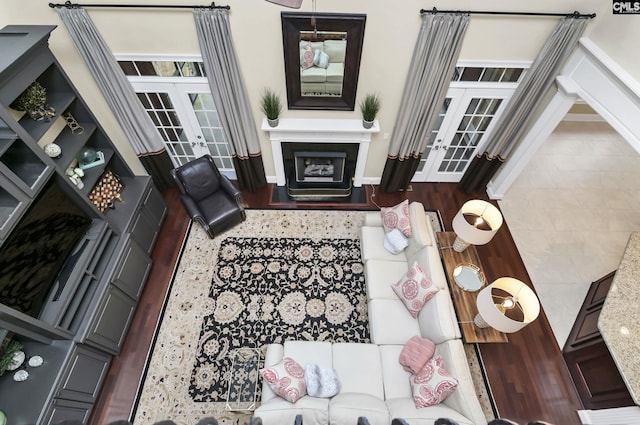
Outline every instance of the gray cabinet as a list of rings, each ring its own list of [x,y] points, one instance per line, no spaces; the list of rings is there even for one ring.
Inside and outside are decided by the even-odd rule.
[[[9,423],[19,425],[55,423],[67,419],[87,421],[113,356],[120,350],[151,266],[150,254],[166,212],[162,197],[148,176],[135,176],[49,49],[48,39],[55,26],[10,25],[0,30],[0,341],[8,337],[23,343],[26,356],[41,355],[45,363],[39,368],[28,368],[30,375],[25,382],[15,383],[10,372],[0,377],[0,407],[7,415]],[[7,251],[28,252],[35,240],[63,240],[71,233],[64,249],[47,251],[56,253],[46,262],[26,262],[18,271],[8,272],[13,257],[4,255]],[[122,202],[116,202],[113,209],[101,210],[88,196],[107,170],[116,173],[123,184]],[[35,83],[46,90],[46,103],[55,108],[55,115],[49,119],[34,119],[28,112],[16,110],[16,100]],[[67,170],[77,165],[77,158],[86,147],[102,152],[104,160],[84,169],[81,186],[68,177]],[[83,225],[75,225],[68,215],[51,227],[49,221],[41,221],[40,227],[53,229],[47,237],[35,231],[25,237],[22,232],[33,228],[34,219],[61,213],[60,208],[63,204],[73,210]],[[43,152],[43,146],[50,143],[58,145],[63,152],[54,159]],[[27,288],[36,294],[25,307],[23,300],[31,292],[14,292],[16,288]],[[70,114],[83,131],[73,130],[63,116]],[[53,276],[36,285],[33,276]],[[24,254],[15,262],[40,256]],[[62,233],[65,228],[81,228],[81,231]],[[30,276],[24,270],[37,272]]]
[[[166,215],[166,206],[160,193],[152,184],[149,189],[145,194],[143,198],[144,200],[132,226],[131,233],[133,237],[146,252],[150,253],[159,233],[160,226]]]
[[[124,251],[121,256],[112,280],[112,284],[133,299],[137,301],[143,289],[143,285],[150,270],[152,261],[147,251],[142,249],[132,238],[127,238],[124,248]]]
[[[113,354],[118,353],[135,310],[136,302],[114,286],[109,285],[106,294],[102,299],[86,339],[87,344],[92,344]]]
[[[62,374],[62,378],[56,396],[57,399],[63,399],[83,402],[92,403],[96,400],[101,384],[105,378],[112,356],[82,345],[75,345],[71,355],[70,361],[66,364],[66,369]]]
[[[92,404],[62,399],[52,399],[42,422],[38,422],[46,425],[57,424],[64,420],[77,420],[83,423],[88,423],[92,407]]]

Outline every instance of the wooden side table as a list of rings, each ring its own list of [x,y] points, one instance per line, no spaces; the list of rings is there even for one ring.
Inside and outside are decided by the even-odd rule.
[[[437,232],[437,238],[438,246],[443,263],[453,302],[455,308],[464,342],[469,343],[495,343],[508,342],[507,335],[490,327],[484,328],[477,327],[472,321],[478,312],[476,305],[477,292],[467,291],[463,289],[455,282],[453,274],[454,269],[459,265],[464,264],[472,264],[482,269],[482,266],[475,247],[471,245],[462,252],[457,252],[453,250],[452,246],[456,236],[454,232]]]

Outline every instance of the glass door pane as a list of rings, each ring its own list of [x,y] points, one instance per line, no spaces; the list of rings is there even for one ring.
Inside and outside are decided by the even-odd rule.
[[[496,122],[495,118],[501,114],[509,98],[513,94],[514,89],[477,89],[450,89],[446,100],[439,121],[442,125],[435,128],[432,133],[419,168],[412,181],[443,182],[459,182],[466,169]]]

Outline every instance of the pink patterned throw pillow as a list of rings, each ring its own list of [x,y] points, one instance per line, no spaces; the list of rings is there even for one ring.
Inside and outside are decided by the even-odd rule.
[[[294,403],[303,396],[307,394],[304,376],[304,371],[303,367],[291,358],[285,357],[280,363],[260,370],[260,372],[263,378],[277,395],[290,402]]]
[[[392,289],[404,304],[409,311],[412,317],[416,318],[424,305],[428,301],[437,293],[438,288],[425,273],[421,266],[415,261],[405,276],[396,283],[392,285]]]
[[[387,233],[396,228],[400,230],[406,237],[411,237],[412,233],[409,216],[409,200],[405,200],[400,203],[392,207],[382,207],[381,212],[382,222],[385,233]]]
[[[300,63],[302,69],[308,69],[314,65],[314,53],[311,46],[311,43],[307,43],[305,46],[300,49]]]
[[[405,370],[414,374],[418,373],[433,356],[435,351],[435,344],[428,339],[417,336],[413,336],[407,341],[402,350],[399,357],[399,361]]]
[[[416,408],[428,407],[440,403],[455,391],[458,384],[458,380],[450,375],[444,367],[442,356],[436,355],[430,360],[418,374],[411,376],[410,381],[412,386],[413,396]]]

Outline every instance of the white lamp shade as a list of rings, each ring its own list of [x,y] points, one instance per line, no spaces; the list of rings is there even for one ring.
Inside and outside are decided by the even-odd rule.
[[[458,238],[472,245],[483,245],[489,242],[501,226],[503,222],[503,218],[498,208],[488,202],[481,200],[470,200],[465,203],[455,216],[452,222],[452,227]],[[487,224],[490,230],[484,230],[469,223],[463,214],[471,214],[482,218]]]
[[[493,328],[501,332],[508,333],[512,333],[518,331],[536,319],[540,312],[540,305],[538,299],[532,289],[522,282],[514,278],[504,277],[496,280],[491,284],[487,286],[479,292],[476,301],[479,314],[486,323]],[[508,317],[499,308],[500,301],[496,302],[492,294],[492,289],[499,289],[504,291],[516,299],[517,304],[516,308],[520,307],[524,316],[522,321],[515,320]]]

